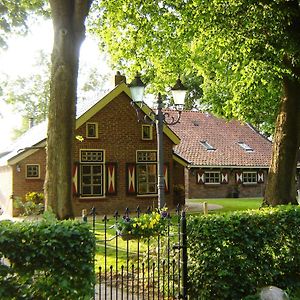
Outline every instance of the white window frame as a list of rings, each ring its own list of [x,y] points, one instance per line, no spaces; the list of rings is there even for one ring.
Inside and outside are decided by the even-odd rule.
[[[98,139],[99,134],[98,127],[98,123],[96,122],[87,122],[86,125],[86,138],[91,139]],[[95,134],[94,136],[90,136],[89,133],[89,126],[91,125],[95,126]]]
[[[219,171],[205,171],[204,174],[204,184],[209,185],[217,185],[221,184],[221,172]],[[219,176],[214,176],[217,175]]]
[[[142,124],[142,140],[153,140],[153,125],[146,124]],[[145,137],[144,132],[145,134],[144,129],[147,128],[149,129],[149,137]]]
[[[26,164],[26,179],[40,179],[40,164]],[[37,169],[37,176],[29,176],[28,173],[28,167],[36,167]]]
[[[238,142],[237,144],[243,149],[247,152],[253,152],[254,151],[252,147],[251,147],[247,144],[243,142]]]
[[[214,151],[217,149],[214,147],[206,141],[200,141],[200,144],[208,151]]]
[[[79,174],[80,180],[79,188],[80,194],[80,198],[86,199],[87,198],[98,198],[105,197],[105,151],[102,149],[80,149],[80,170]],[[101,181],[100,186],[101,192],[98,194],[94,194],[93,191],[98,184],[93,181],[96,180],[99,176]],[[91,193],[83,193],[84,186],[90,186]],[[83,183],[84,176],[88,177],[90,174],[90,183]],[[94,173],[94,169],[100,167],[101,172],[96,174]],[[90,168],[90,173],[84,173],[84,167]]]
[[[157,150],[137,150],[136,153],[136,168],[137,190],[137,195],[142,196],[149,196],[157,195],[158,191],[157,182],[157,174],[158,170],[157,161]],[[155,169],[155,173],[154,180],[151,180],[149,172],[154,167]],[[140,192],[140,185],[144,183],[145,185],[146,183],[146,192]],[[142,167],[145,171],[146,168],[146,174],[144,174],[145,179],[141,181],[141,176],[143,176],[139,173],[142,172]],[[151,185],[154,189],[154,191],[151,191]]]
[[[255,171],[243,171],[242,176],[243,174],[243,184],[248,185],[254,185],[258,183],[257,180],[258,179],[257,172]],[[254,179],[254,178],[249,177],[247,176],[251,174],[251,175],[255,175],[255,177],[255,181],[251,181],[253,180],[247,181],[250,179],[248,178],[253,179]],[[246,181],[245,182],[245,177],[248,180]],[[246,177],[245,175],[246,173]]]

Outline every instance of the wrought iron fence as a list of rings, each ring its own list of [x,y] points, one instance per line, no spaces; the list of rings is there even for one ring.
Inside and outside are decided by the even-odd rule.
[[[95,299],[100,300],[113,299],[120,300],[142,300],[159,299],[163,300],[180,299],[187,299],[187,254],[186,231],[186,219],[185,212],[178,209],[173,216],[163,211],[156,211],[156,215],[164,213],[160,220],[164,218],[163,229],[158,232],[153,231],[152,234],[125,234],[119,230],[120,224],[125,220],[135,220],[136,227],[140,226],[141,230],[143,226],[139,222],[144,215],[155,214],[149,209],[143,214],[138,207],[135,213],[130,212],[127,208],[122,217],[117,211],[112,217],[105,216],[101,219],[94,207],[88,217],[86,213],[83,213],[83,219],[91,224],[91,227],[96,237],[95,262],[95,269],[97,277],[97,283],[95,287]]]

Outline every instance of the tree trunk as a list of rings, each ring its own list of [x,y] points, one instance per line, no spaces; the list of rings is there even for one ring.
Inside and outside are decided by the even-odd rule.
[[[281,204],[289,204],[287,203],[297,204],[296,197],[296,193],[295,178],[298,155],[298,151],[300,144],[300,84],[299,79],[293,79],[290,77],[285,77],[283,80],[283,86],[284,94],[282,100],[279,114],[277,120],[276,129],[273,144],[273,151],[271,165],[269,171],[268,180],[265,195],[264,202],[269,205],[274,206]]]
[[[54,30],[54,42],[52,56],[49,109],[48,118],[47,147],[47,160],[45,186],[46,209],[51,209],[56,215],[58,219],[64,219],[73,217],[72,200],[72,182],[73,144],[75,136],[75,121],[77,90],[77,84],[80,48],[85,36],[85,28],[84,23],[89,11],[90,7],[92,1],[84,0],[50,0],[51,11]]]

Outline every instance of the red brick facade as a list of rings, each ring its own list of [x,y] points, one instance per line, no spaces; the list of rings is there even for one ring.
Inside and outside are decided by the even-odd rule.
[[[216,168],[212,169],[198,168],[193,168],[189,170],[187,168],[185,172],[186,174],[186,198],[192,199],[195,198],[230,198],[239,197],[243,198],[256,197],[263,197],[266,184],[267,170],[255,169],[220,169]],[[227,174],[227,181],[219,183],[213,183],[209,184],[201,182],[201,180],[197,180],[198,172],[213,171],[219,172],[223,172]],[[246,171],[253,172],[257,172],[260,176],[258,177],[262,179],[256,183],[249,183],[237,182],[236,175]]]
[[[135,210],[139,206],[143,211],[149,207],[157,207],[157,196],[153,195],[129,195],[127,191],[127,169],[126,167],[128,163],[136,164],[136,150],[152,150],[156,151],[157,147],[156,140],[156,131],[154,126],[153,131],[153,140],[142,140],[142,122],[138,123],[136,112],[130,103],[130,99],[124,91],[115,98],[84,122],[76,131],[76,135],[83,137],[83,141],[75,140],[73,157],[75,165],[80,163],[80,150],[84,149],[89,150],[104,150],[104,172],[103,176],[107,176],[107,165],[112,162],[115,167],[115,184],[116,192],[112,195],[108,195],[106,184],[107,179],[105,179],[104,192],[103,196],[90,198],[80,196],[80,193],[74,193],[73,200],[73,208],[75,215],[80,216],[83,208],[89,210],[94,206],[97,210],[99,214],[107,214],[114,213],[117,209],[121,215],[127,207],[131,210]],[[45,176],[45,164],[46,160],[45,149],[40,149],[13,166],[13,197],[24,197],[27,192],[42,192]],[[164,161],[168,167],[168,184],[169,192],[166,193],[166,203],[167,207],[171,208],[175,206],[179,200],[173,198],[173,188],[174,184],[183,184],[184,168],[177,164],[175,168],[172,156],[174,143],[165,133],[164,138]],[[38,164],[40,167],[40,177],[36,179],[26,179],[26,164]],[[96,123],[98,128],[98,134],[97,138],[88,138],[87,135],[86,123]],[[79,184],[77,188],[81,185],[78,179]]]
[[[117,164],[117,174],[116,178],[117,188],[117,194],[112,196],[96,199],[79,197],[74,197],[74,209],[77,215],[84,208],[89,208],[95,205],[96,209],[101,212],[114,212],[117,208],[121,213],[128,207],[135,210],[138,205],[144,210],[149,206],[157,206],[157,197],[147,196],[127,195],[126,175],[127,176],[126,163],[136,163],[136,150],[157,150],[155,127],[153,130],[153,140],[142,140],[142,123],[137,121],[137,116],[135,111],[132,107],[126,94],[122,93],[92,117],[89,121],[98,123],[99,135],[97,139],[90,139],[86,138],[86,127],[84,123],[75,133],[84,137],[84,142],[76,142],[74,153],[74,160],[79,162],[80,149],[101,149],[105,150],[105,163],[113,162]],[[176,204],[173,203],[174,167],[172,156],[172,152],[173,142],[164,134],[164,161],[169,165],[169,180],[170,192],[166,194],[166,202],[168,207],[172,207]],[[175,172],[183,174],[183,166]]]

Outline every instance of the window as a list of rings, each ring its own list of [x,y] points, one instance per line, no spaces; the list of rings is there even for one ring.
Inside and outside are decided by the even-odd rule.
[[[255,171],[251,172],[243,172],[243,183],[246,184],[256,184],[257,182],[257,172],[253,172]]]
[[[247,152],[253,152],[254,151],[250,146],[243,142],[238,142],[238,145],[242,148]]]
[[[89,138],[98,138],[98,123],[94,123],[88,122],[90,123],[86,123],[86,137]]]
[[[36,179],[40,178],[40,168],[38,164],[30,164],[26,165],[26,178],[32,179]]]
[[[200,143],[206,150],[210,151],[214,151],[217,149],[212,146],[206,141],[200,141]]]
[[[142,127],[142,139],[145,140],[152,140],[153,138],[153,126],[151,125],[147,125],[143,124]]]
[[[82,197],[95,197],[104,196],[104,150],[81,150],[80,153],[80,193]]]
[[[137,151],[137,193],[141,195],[153,194],[157,194],[157,152],[155,151],[151,151],[147,150],[145,151]]]
[[[209,171],[204,173],[204,180],[205,184],[219,184],[220,182],[220,172]]]

